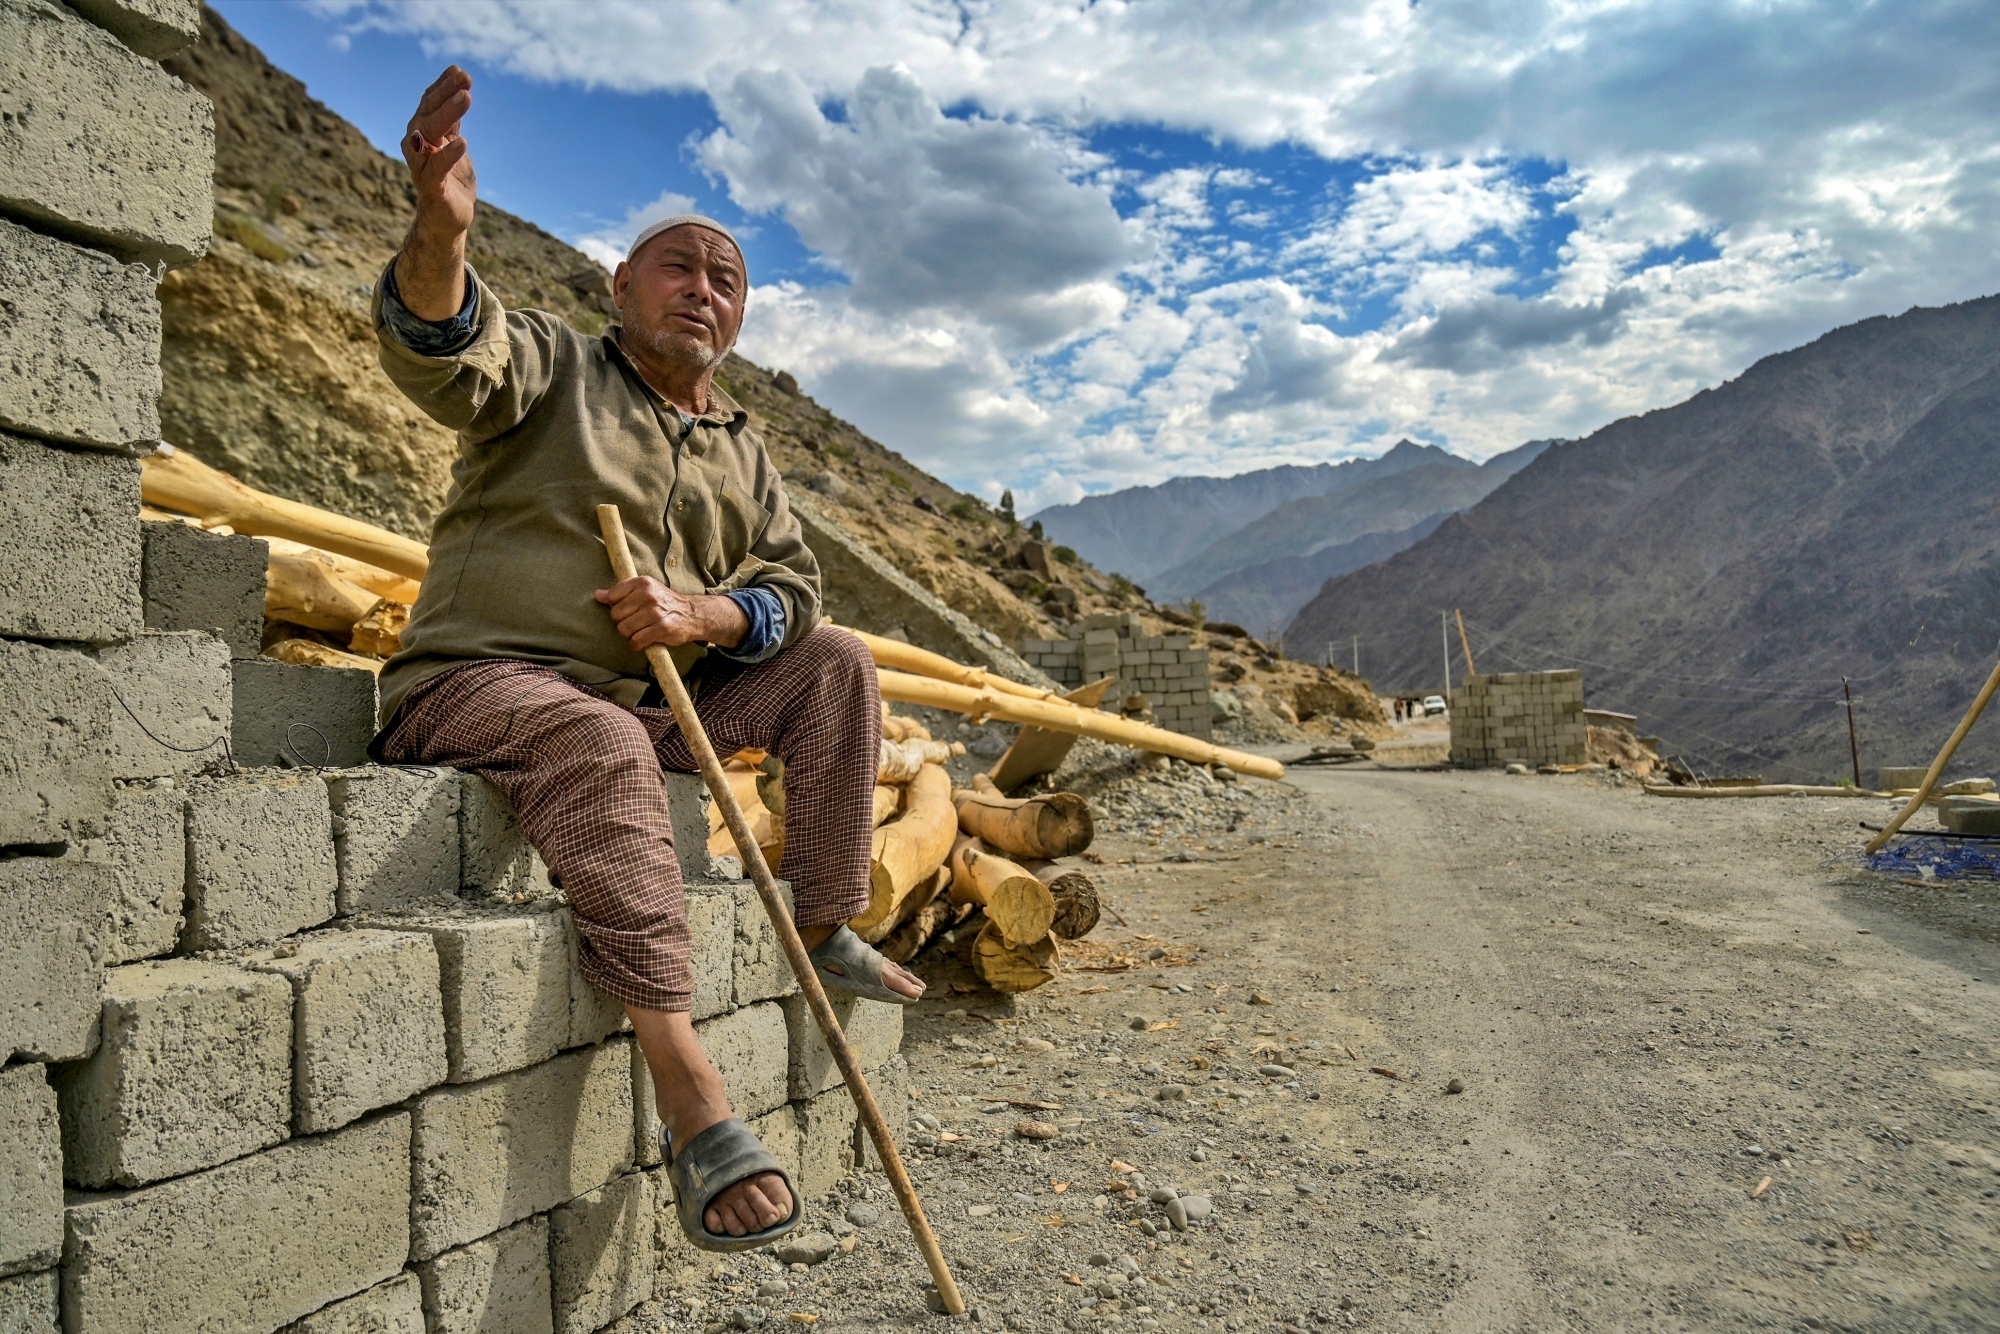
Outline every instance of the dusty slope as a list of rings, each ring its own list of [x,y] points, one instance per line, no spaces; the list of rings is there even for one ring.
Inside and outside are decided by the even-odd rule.
[[[1849,768],[1844,718],[1836,704],[1843,674],[1857,683],[1864,768],[1927,760],[1991,666],[2000,622],[2000,472],[1991,467],[2000,428],[2000,297],[1861,322],[1759,363],[1738,379],[1674,407],[1615,423],[1585,440],[1554,448],[1485,500],[1391,560],[1331,581],[1287,632],[1294,653],[1360,632],[1365,666],[1380,683],[1407,690],[1438,687],[1438,608],[1463,607],[1484,669],[1583,665],[1593,704],[1639,713],[1643,725],[1708,766],[1787,780],[1840,777]],[[1980,773],[2000,763],[2000,727],[1987,726],[1968,742],[1959,771]]]
[[[169,274],[161,289],[165,320],[163,434],[267,490],[363,517],[421,539],[445,493],[453,447],[450,434],[414,412],[380,373],[365,312],[372,284],[409,225],[407,174],[213,13],[205,10],[203,39],[168,65],[215,101],[217,119],[217,242],[204,263]],[[749,409],[780,467],[805,478],[830,471],[845,482],[835,508],[847,525],[912,578],[1008,642],[1054,631],[1042,602],[1052,583],[1021,567],[1006,522],[798,394],[790,379],[733,356],[720,379]],[[604,328],[606,277],[586,256],[504,210],[482,205],[471,243],[471,260],[509,306],[549,309],[587,332]],[[1143,607],[1132,588],[1079,562],[1058,562],[1053,571],[1084,611]]]

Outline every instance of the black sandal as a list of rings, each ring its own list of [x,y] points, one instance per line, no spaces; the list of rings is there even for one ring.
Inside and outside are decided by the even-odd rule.
[[[801,1195],[789,1175],[742,1120],[728,1117],[697,1134],[676,1154],[669,1134],[662,1128],[661,1145],[674,1190],[676,1211],[682,1231],[698,1249],[726,1253],[752,1250],[769,1244],[793,1229],[803,1216]],[[739,1237],[708,1230],[703,1217],[718,1196],[740,1182],[768,1172],[782,1177],[793,1202],[790,1216],[774,1226]]]

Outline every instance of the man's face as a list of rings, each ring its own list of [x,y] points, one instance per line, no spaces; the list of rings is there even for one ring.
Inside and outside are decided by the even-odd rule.
[[[747,284],[738,252],[727,238],[704,227],[690,224],[675,227],[653,238],[629,261],[620,265],[614,276],[614,298],[620,308],[628,336],[656,355],[706,368],[718,364],[733,345],[741,326]]]

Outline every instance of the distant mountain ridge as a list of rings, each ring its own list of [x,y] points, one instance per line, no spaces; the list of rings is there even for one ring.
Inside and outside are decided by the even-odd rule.
[[[1403,440],[1381,457],[1308,466],[1287,465],[1225,477],[1178,477],[1153,486],[1127,488],[1048,508],[1029,517],[1041,521],[1050,540],[1070,547],[1091,563],[1143,583],[1197,554],[1207,545],[1285,503],[1454,457],[1440,448]]]
[[[1616,422],[1583,440],[1552,448],[1498,490],[1390,559],[1332,579],[1287,628],[1286,650],[1302,657],[1328,645],[1343,658],[1359,635],[1363,670],[1382,690],[1420,691],[1441,687],[1439,611],[1462,607],[1482,670],[1582,666],[1591,704],[1639,714],[1642,727],[1713,769],[1763,773],[1774,781],[1829,780],[1850,774],[1840,678],[1854,680],[1865,782],[1877,765],[1927,762],[1993,664],[2000,621],[2000,296],[1862,321],[1758,362],[1735,379],[1674,406]],[[1967,739],[1955,775],[2000,767],[2000,720],[1990,719]]]

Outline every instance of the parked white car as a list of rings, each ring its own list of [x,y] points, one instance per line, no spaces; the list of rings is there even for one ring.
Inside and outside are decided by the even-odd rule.
[[[1423,699],[1423,709],[1425,717],[1447,713],[1447,703],[1442,696],[1434,694]]]

